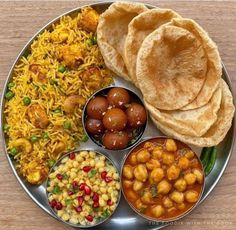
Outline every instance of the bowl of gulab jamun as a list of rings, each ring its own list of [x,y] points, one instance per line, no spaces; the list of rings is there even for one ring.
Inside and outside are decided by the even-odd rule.
[[[98,91],[93,95],[90,98],[87,102],[84,108],[83,115],[83,122],[84,128],[87,134],[92,140],[94,142],[101,147],[111,150],[123,150],[128,149],[134,146],[141,138],[145,130],[147,123],[147,112],[144,106],[142,101],[137,94],[127,88],[112,86],[110,87],[104,88]]]

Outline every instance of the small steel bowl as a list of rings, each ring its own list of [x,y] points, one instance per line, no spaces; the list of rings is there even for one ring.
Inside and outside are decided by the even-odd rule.
[[[113,151],[128,150],[135,146],[141,139],[142,138],[144,133],[147,126],[148,120],[148,113],[141,98],[133,91],[128,88],[119,86],[113,86],[115,85],[107,87],[101,89],[93,94],[87,101],[84,107],[82,115],[82,119],[83,127],[87,136],[97,145],[100,147],[110,151]],[[132,102],[136,102],[143,106],[145,109],[147,115],[147,119],[144,125],[138,128],[138,134],[135,138],[135,140],[130,143],[129,144],[126,148],[117,150],[107,149],[105,147],[99,140],[92,135],[87,132],[85,125],[86,120],[87,116],[87,112],[86,111],[88,103],[95,97],[98,96],[106,96],[109,90],[113,88],[122,88],[128,91]]]
[[[48,198],[51,193],[52,192],[48,192],[47,189],[50,180],[49,175],[54,172],[57,167],[62,163],[62,161],[72,153],[78,154],[79,153],[82,151],[92,151],[96,153],[97,155],[104,156],[109,163],[115,168],[119,176],[119,182],[121,183],[119,170],[117,168],[112,160],[108,157],[102,153],[92,149],[80,149],[82,150],[77,150],[68,152],[66,155],[64,155],[58,160],[57,161],[50,170],[47,178],[46,183],[45,189],[46,191],[47,203],[55,217],[56,218],[60,221],[67,225],[78,228],[89,228],[97,226],[103,223],[111,217],[116,210],[119,204],[121,196],[121,188],[119,191],[118,198],[117,200],[115,209],[111,212],[109,216],[94,224],[88,225],[75,224],[68,221],[61,220],[63,219],[59,217],[56,212],[51,206]]]
[[[192,150],[195,156],[198,160],[201,166],[201,169],[203,173],[203,182],[201,186],[201,190],[196,203],[184,212],[179,215],[172,218],[164,219],[158,218],[154,218],[143,214],[139,212],[129,200],[126,196],[124,191],[123,182],[122,184],[123,176],[122,178],[123,173],[123,169],[126,161],[130,154],[141,149],[146,142],[153,142],[158,139],[168,139],[168,137],[164,136],[158,136],[156,137],[148,138],[144,140],[137,145],[132,149],[130,151],[123,160],[121,170],[121,180],[122,192],[125,198],[125,199],[131,208],[139,215],[145,219],[155,222],[167,223],[169,222],[176,221],[184,217],[194,210],[200,202],[202,197],[205,186],[205,178],[204,169],[201,161],[197,154],[186,144],[173,138],[169,138],[172,139],[177,143],[180,143],[183,147]]]

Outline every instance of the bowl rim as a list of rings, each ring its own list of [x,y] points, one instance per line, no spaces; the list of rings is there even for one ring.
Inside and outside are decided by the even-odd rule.
[[[148,137],[144,139],[140,142],[133,148],[127,153],[123,160],[121,164],[121,170],[120,174],[121,178],[121,187],[122,193],[127,203],[132,209],[133,211],[141,217],[149,221],[165,223],[168,223],[179,220],[183,218],[195,209],[201,201],[201,198],[203,194],[205,186],[206,177],[204,172],[204,168],[199,156],[196,153],[189,145],[185,143],[174,138],[173,138],[166,136],[162,135],[164,136],[160,136]],[[123,169],[126,161],[130,154],[138,147],[144,143],[151,140],[155,140],[153,139],[172,139],[177,142],[179,142],[183,144],[189,148],[194,154],[197,158],[200,163],[202,169],[203,175],[203,182],[201,187],[201,191],[198,197],[198,199],[196,203],[187,210],[180,215],[177,216],[172,218],[167,219],[163,219],[153,218],[143,214],[139,212],[138,211],[134,206],[128,199],[125,194],[123,186],[123,176],[122,178],[123,173]]]
[[[60,218],[56,212],[51,206],[48,197],[49,199],[50,192],[47,191],[48,184],[50,180],[49,175],[56,170],[54,169],[60,165],[61,165],[63,159],[67,157],[72,153],[78,154],[83,151],[87,151],[88,152],[92,151],[96,153],[97,155],[104,156],[106,159],[107,160],[112,163],[112,165],[116,170],[119,176],[119,181],[121,185],[121,175],[119,171],[111,158],[98,150],[91,149],[87,148],[83,149],[76,149],[68,152],[59,158],[50,169],[46,180],[45,183],[45,192],[47,203],[47,204],[54,215],[56,219],[57,219],[65,224],[69,226],[80,228],[90,228],[95,227],[103,223],[112,217],[119,205],[121,198],[121,194],[122,194],[121,190],[121,186],[118,192],[118,197],[115,208],[108,217],[103,219],[103,220],[92,225],[86,225],[74,224],[68,221],[65,221],[61,218]]]
[[[148,112],[144,104],[143,98],[142,98],[133,90],[123,86],[118,86],[113,83],[111,85],[104,87],[98,90],[91,95],[87,100],[83,108],[82,117],[82,123],[85,133],[91,141],[99,147],[106,151],[116,152],[117,151],[126,151],[131,149],[137,145],[142,139],[147,128],[148,124]],[[129,145],[125,148],[116,150],[112,149],[108,149],[106,148],[101,144],[100,144],[92,138],[91,137],[92,135],[88,133],[86,127],[85,128],[85,123],[86,119],[85,118],[87,113],[86,110],[88,104],[93,98],[93,97],[97,96],[97,94],[101,93],[106,90],[112,89],[113,88],[122,88],[135,95],[137,99],[141,102],[143,107],[144,107],[147,117],[146,121],[144,125],[140,127],[141,129],[140,133],[138,134],[138,138],[131,144]]]

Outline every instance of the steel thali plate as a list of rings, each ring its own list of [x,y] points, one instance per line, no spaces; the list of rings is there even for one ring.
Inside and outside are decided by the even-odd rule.
[[[148,229],[152,230],[156,229],[160,229],[169,224],[166,223],[149,221],[137,215],[128,205],[123,196],[122,196],[118,207],[110,219],[106,221],[102,224],[96,227],[96,229],[131,229]],[[206,177],[205,188],[200,203],[204,201],[217,184],[223,173],[229,161],[231,153],[232,153],[235,136],[235,118],[232,124],[232,126],[224,140],[217,147],[218,154],[216,163],[213,170],[210,175]],[[1,104],[1,128],[3,143],[5,147],[6,156],[12,170],[18,181],[24,190],[37,205],[52,217],[57,218],[52,212],[48,204],[45,189],[45,183],[39,186],[33,186],[26,182],[17,172],[15,168],[14,163],[8,155],[6,149],[6,142],[4,134],[2,130],[3,128],[4,117],[3,112],[5,104],[4,97],[2,97]],[[53,23],[57,23],[61,16],[67,15],[74,16],[80,11],[81,7],[79,7],[68,12],[58,17],[50,22],[31,38],[31,39],[22,50],[16,59],[10,71],[6,81],[2,96],[6,92],[8,83],[11,79],[15,64],[17,64],[21,57],[38,35],[42,33],[46,29],[50,29]],[[93,143],[90,139],[88,142],[81,144],[80,149],[93,149],[101,152],[109,156],[120,170],[124,158],[128,151],[106,151]],[[143,136],[143,139],[155,136],[163,135],[154,125],[149,118],[147,127]],[[115,77],[114,85],[119,86],[123,86],[132,90],[140,96],[141,96],[140,91],[133,85],[118,77]],[[111,2],[106,2],[102,3],[98,3],[90,5],[100,13],[107,9]],[[223,77],[229,86],[232,93],[232,84],[223,64]],[[199,155],[201,150],[201,149],[190,145]],[[154,8],[154,6],[147,5],[150,8]]]

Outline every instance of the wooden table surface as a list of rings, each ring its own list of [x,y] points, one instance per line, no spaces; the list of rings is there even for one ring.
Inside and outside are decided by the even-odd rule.
[[[9,70],[16,57],[22,48],[35,32],[55,17],[65,12],[74,8],[85,4],[92,3],[92,1],[44,1],[0,1],[0,82],[1,92]],[[172,0],[166,1],[160,0],[156,1],[143,0],[141,1],[165,8],[171,8],[175,10],[183,16],[193,18],[202,25],[217,44],[223,61],[227,69],[233,83],[233,87],[236,94],[236,1],[176,1]],[[21,187],[15,178],[8,164],[1,143],[0,166],[0,229],[5,230],[41,230],[58,229],[56,230],[69,229],[49,216],[36,205],[31,200]],[[236,150],[235,147],[230,162],[221,180],[205,202],[187,217],[171,226],[165,229],[197,229],[235,229],[236,221],[236,163]]]

